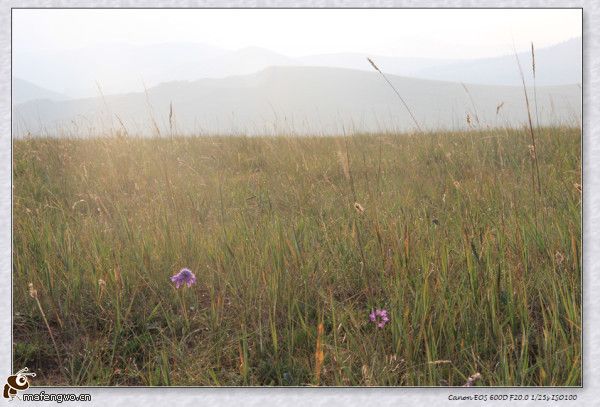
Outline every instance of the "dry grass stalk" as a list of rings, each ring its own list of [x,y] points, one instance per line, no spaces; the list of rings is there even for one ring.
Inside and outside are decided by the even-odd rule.
[[[536,149],[536,140],[532,122],[531,111],[525,80],[523,71],[517,54],[515,50],[515,55],[522,82],[527,110],[529,127],[531,142],[533,146],[534,152]],[[539,168],[538,164],[537,157],[532,157],[532,164],[535,168],[536,173],[537,177],[537,193],[541,195],[541,184],[540,179]],[[535,179],[532,173],[532,186],[535,192]]]
[[[361,369],[362,376],[364,381],[367,386],[371,386],[372,384],[371,376],[368,365],[363,365]]]
[[[453,362],[450,360],[434,360],[436,361],[432,361],[428,362],[428,364],[435,365],[445,364],[449,364]]]
[[[374,69],[382,75],[382,76],[394,91],[408,112],[411,117],[417,128],[421,133],[422,129],[413,113],[407,104],[398,91],[386,76],[370,58],[367,58],[368,61]]]
[[[498,116],[499,112],[504,105],[504,102],[501,102],[501,103],[497,105],[496,110],[496,116],[497,114]]]
[[[150,115],[150,119],[158,137],[161,137],[161,134],[160,129],[155,119],[154,114],[153,108],[151,104],[149,95],[148,90],[145,84],[146,83],[142,81],[146,98],[146,100]]]
[[[239,360],[239,368],[240,374],[244,375],[244,373],[246,369],[246,363],[245,359],[244,354],[241,343],[238,344]]]
[[[55,339],[47,319],[44,311],[39,300],[37,288],[36,290],[32,282],[28,283],[29,294],[31,298],[35,299],[37,305],[52,341],[57,357],[58,363],[62,370],[64,370],[63,368],[61,355]]]
[[[464,83],[460,83],[467,94],[472,105],[474,113],[475,119],[475,120],[479,126],[480,122],[477,111],[476,106],[473,99],[471,94],[467,87]]]
[[[536,71],[535,54],[534,45],[532,41],[531,44],[531,48],[532,64],[532,68],[534,84],[534,100],[536,119],[536,125],[539,129],[539,119],[538,110],[537,97],[536,76]]]
[[[174,103],[170,102],[169,109],[169,124],[170,136],[172,139],[173,135],[174,119],[173,104]]]
[[[315,373],[316,383],[318,386],[320,382],[321,372],[323,366],[324,358],[324,354],[322,341],[322,337],[324,332],[324,328],[323,323],[319,323],[317,331],[317,335],[315,357]]]
[[[349,164],[346,155],[340,150],[342,149],[338,149],[337,153],[340,166],[344,175],[347,180],[350,180],[350,175]]]

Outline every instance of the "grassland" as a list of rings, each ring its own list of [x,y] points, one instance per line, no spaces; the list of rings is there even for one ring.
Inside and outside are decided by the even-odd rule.
[[[382,134],[341,137],[247,137],[48,139],[15,140],[13,164],[13,308],[14,364],[38,373],[34,384],[105,385],[223,385],[462,386],[475,372],[482,375],[476,385],[580,385],[582,380],[581,327],[581,193],[580,128],[539,128],[535,155],[539,169],[539,189],[527,129],[412,134]],[[176,290],[168,278],[185,266],[197,274],[198,284]],[[387,308],[391,321],[381,330],[368,320],[374,308]]]

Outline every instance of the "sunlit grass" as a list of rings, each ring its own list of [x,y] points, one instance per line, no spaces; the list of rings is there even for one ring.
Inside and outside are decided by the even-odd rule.
[[[581,263],[580,128],[546,128],[536,132],[541,192],[533,191],[528,129],[404,135],[383,134],[337,137],[211,137],[160,139],[31,139],[14,141],[14,239],[13,243],[14,365],[37,372],[36,384],[107,385],[297,385],[461,386],[476,372],[482,375],[476,385],[581,385]],[[176,290],[168,278],[185,266],[196,274],[197,284]],[[374,308],[387,308],[391,321],[381,330],[368,318]],[[29,294],[29,282],[36,289],[41,308]],[[52,346],[45,317],[59,349]]]

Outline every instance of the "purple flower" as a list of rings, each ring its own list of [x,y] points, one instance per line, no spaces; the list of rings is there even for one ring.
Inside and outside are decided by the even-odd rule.
[[[370,320],[376,324],[378,328],[383,328],[388,321],[389,323],[389,320],[388,311],[384,309],[377,309],[373,311],[369,314],[369,316]]]
[[[186,268],[183,268],[176,274],[170,277],[171,281],[175,283],[177,290],[185,282],[189,288],[196,283],[196,277],[192,271]]]

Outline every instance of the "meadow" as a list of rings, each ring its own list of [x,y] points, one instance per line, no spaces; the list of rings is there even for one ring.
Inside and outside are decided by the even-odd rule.
[[[529,128],[412,133],[351,134],[344,137],[171,137],[39,138],[13,140],[13,359],[16,370],[26,366],[37,374],[33,385],[254,386],[461,386],[468,382],[478,386],[578,386],[582,384],[581,313],[581,130],[577,127],[552,127],[535,129],[536,147],[532,150]],[[196,273],[196,284],[177,289],[169,278],[185,267]],[[389,320],[381,328],[369,316],[375,309],[386,310]]]

